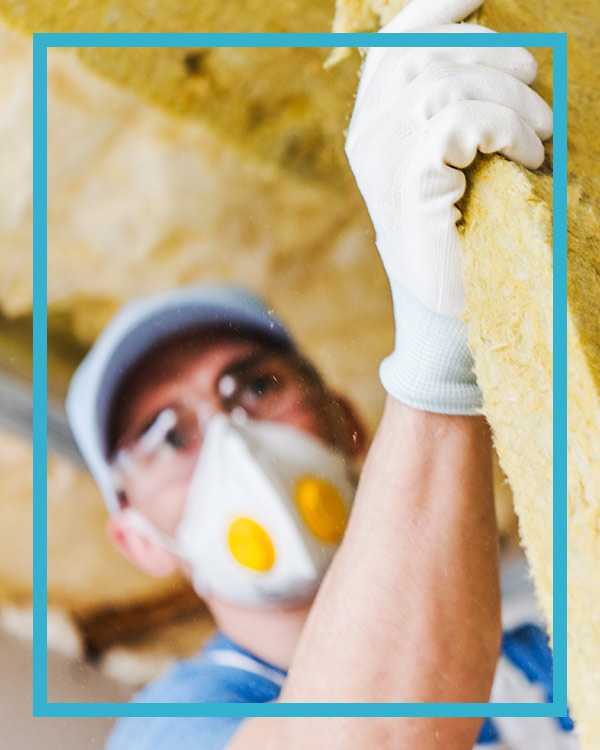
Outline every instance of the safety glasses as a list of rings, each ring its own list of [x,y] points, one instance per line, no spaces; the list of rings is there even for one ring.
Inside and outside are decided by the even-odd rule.
[[[119,448],[113,461],[116,481],[126,478],[142,479],[156,487],[188,476],[199,454],[207,421],[216,412],[228,414],[240,420],[249,418],[257,420],[283,421],[292,413],[315,403],[323,390],[322,382],[313,369],[298,355],[292,352],[260,351],[228,364],[214,380],[214,398],[202,401],[190,396],[181,398],[166,405],[151,416],[136,435]]]

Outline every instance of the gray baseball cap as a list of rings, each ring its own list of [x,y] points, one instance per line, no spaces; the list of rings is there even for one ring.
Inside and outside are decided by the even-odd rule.
[[[118,509],[118,501],[108,457],[108,432],[111,407],[123,378],[148,351],[159,343],[186,331],[218,325],[239,332],[251,331],[265,336],[279,344],[294,349],[293,341],[283,324],[261,300],[241,288],[230,286],[205,285],[183,288],[130,302],[121,309],[104,330],[79,366],[71,380],[66,400],[66,410],[74,437],[91,473],[101,490],[110,512]]]

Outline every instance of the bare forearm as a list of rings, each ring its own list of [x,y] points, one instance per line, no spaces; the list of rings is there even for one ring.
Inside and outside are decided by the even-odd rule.
[[[346,538],[322,586],[306,626],[282,698],[292,700],[484,701],[488,699],[499,647],[499,606],[496,532],[491,481],[489,432],[483,418],[437,415],[413,410],[390,399],[365,466]],[[430,719],[374,720],[357,724],[353,719],[274,722],[280,743],[285,738],[286,748],[306,747],[307,738],[316,743],[327,741],[327,747],[347,747],[342,739],[346,731],[364,739],[353,748],[380,747],[461,750],[472,747],[479,721]],[[269,734],[268,721],[254,731]],[[233,747],[248,748],[254,745],[239,744]]]

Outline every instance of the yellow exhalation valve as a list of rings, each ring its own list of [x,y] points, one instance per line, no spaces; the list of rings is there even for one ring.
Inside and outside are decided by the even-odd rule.
[[[304,522],[310,530],[320,541],[333,544],[337,543],[341,540],[346,526],[348,513],[344,502],[340,493],[333,484],[313,475],[306,475],[297,480],[294,498],[299,511]]]
[[[263,527],[255,521],[246,517],[238,517],[230,525],[228,531],[228,545],[231,553],[236,561],[242,566],[258,572],[266,572],[271,569],[275,561],[275,549],[270,537]]]

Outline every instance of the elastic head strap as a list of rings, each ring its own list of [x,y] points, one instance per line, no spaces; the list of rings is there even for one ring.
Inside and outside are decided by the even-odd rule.
[[[156,528],[153,523],[136,509],[132,508],[127,508],[125,512],[127,517],[127,521],[128,525],[152,542],[164,548],[175,555],[180,556],[176,541],[168,535]]]

